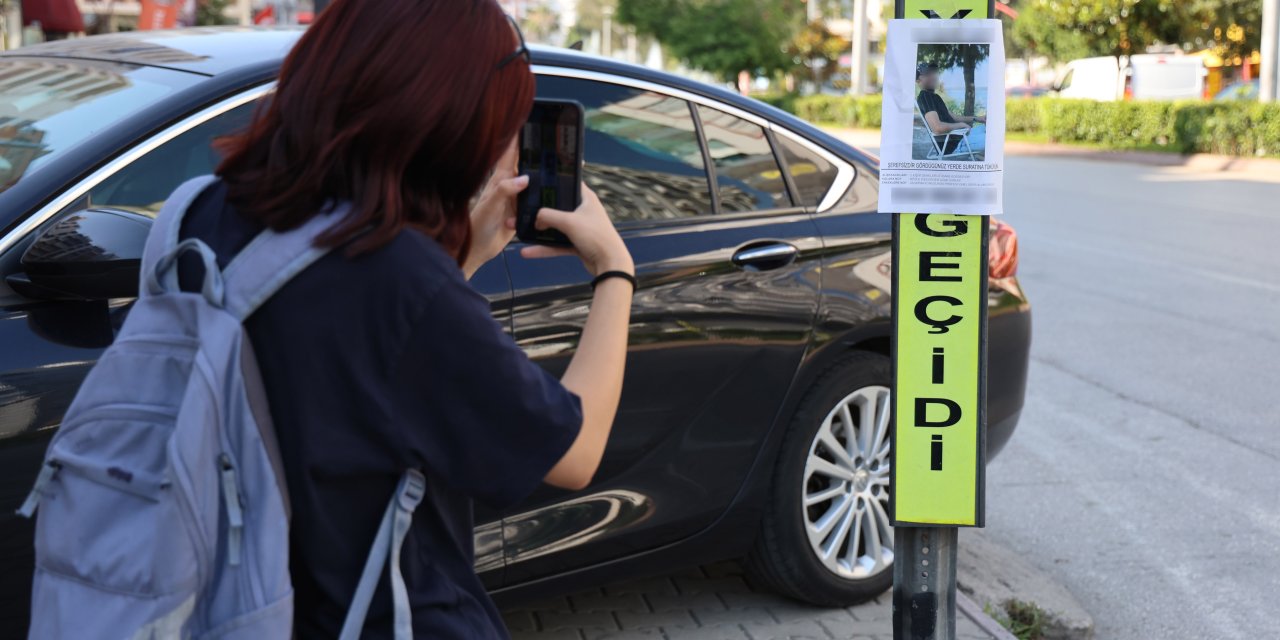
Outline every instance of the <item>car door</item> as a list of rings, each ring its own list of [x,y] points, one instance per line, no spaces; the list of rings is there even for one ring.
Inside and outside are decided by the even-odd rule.
[[[539,97],[578,100],[586,112],[585,181],[600,196],[635,258],[641,286],[634,297],[627,364],[620,408],[604,459],[591,487],[577,494],[544,487],[504,517],[508,585],[583,566],[681,539],[709,525],[734,496],[782,402],[806,348],[816,310],[821,242],[808,212],[793,200],[774,152],[767,123],[723,104],[680,91],[627,78],[549,66],[539,71]],[[506,251],[514,290],[513,317],[515,338],[531,357],[554,374],[562,374],[573,355],[590,303],[589,277],[575,258],[522,259],[517,243]]]
[[[49,439],[88,370],[113,339],[133,300],[87,302],[41,301],[25,299],[0,284],[0,370],[0,541],[0,557],[16,562],[3,579],[0,600],[21,603],[29,596],[31,523],[13,515],[37,471]],[[184,180],[214,171],[219,157],[210,145],[215,138],[239,131],[249,122],[257,102],[238,96],[206,110],[207,116],[162,130],[151,140],[139,144],[149,150],[133,158],[127,153],[98,173],[53,198],[53,210],[35,212],[34,216],[48,218],[44,226],[88,207],[118,208],[155,215],[169,194]],[[488,587],[500,584],[503,562],[499,513],[479,510],[476,515],[476,567]],[[502,259],[485,264],[472,278],[472,284],[489,299],[493,313],[504,326],[510,326],[510,285]],[[0,279],[19,267],[17,259],[41,229],[31,231],[0,258]],[[265,90],[259,88],[249,93],[255,98]]]

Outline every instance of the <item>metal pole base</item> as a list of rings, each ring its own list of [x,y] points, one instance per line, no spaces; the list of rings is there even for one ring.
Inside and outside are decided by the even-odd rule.
[[[894,534],[893,640],[951,640],[955,639],[956,603],[956,574],[958,527],[896,527]]]

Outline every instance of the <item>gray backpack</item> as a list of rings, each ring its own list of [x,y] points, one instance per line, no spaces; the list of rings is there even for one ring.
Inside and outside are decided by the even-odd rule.
[[[155,222],[144,248],[139,296],[117,338],[88,375],[52,441],[34,488],[18,513],[30,517],[39,505],[30,639],[166,639],[173,638],[288,639],[292,635],[293,595],[289,574],[288,495],[257,365],[242,323],[265,300],[324,253],[312,240],[343,217],[344,208],[316,217],[289,233],[263,232],[220,272],[213,251],[197,238],[177,242],[181,220],[194,198],[215,179],[207,176],[186,182],[171,196]],[[384,564],[390,561],[396,639],[412,638],[409,602],[400,569],[400,548],[425,487],[421,472],[406,471],[383,517],[342,631],[343,640],[357,639]],[[178,287],[177,260],[192,251],[205,263],[202,292],[184,293]]]

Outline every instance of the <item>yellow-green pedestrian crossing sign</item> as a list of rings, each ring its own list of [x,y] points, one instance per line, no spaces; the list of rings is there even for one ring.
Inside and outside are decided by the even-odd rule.
[[[894,385],[891,480],[893,517],[895,526],[984,526],[985,427],[986,418],[987,254],[989,219],[985,216],[918,213],[901,213],[894,215],[893,280],[893,336]],[[898,18],[919,19],[984,19],[991,16],[989,0],[897,0]]]
[[[987,217],[938,214],[899,214],[896,218],[894,258],[894,373],[893,508],[895,524],[982,526],[983,517],[985,349]]]

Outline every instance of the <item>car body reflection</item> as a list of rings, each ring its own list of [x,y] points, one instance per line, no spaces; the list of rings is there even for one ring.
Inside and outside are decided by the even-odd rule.
[[[639,493],[615,490],[595,493],[570,500],[549,508],[537,509],[513,515],[506,518],[503,526],[506,550],[506,562],[510,565],[542,556],[566,551],[629,527],[652,516],[655,508],[651,501]]]

